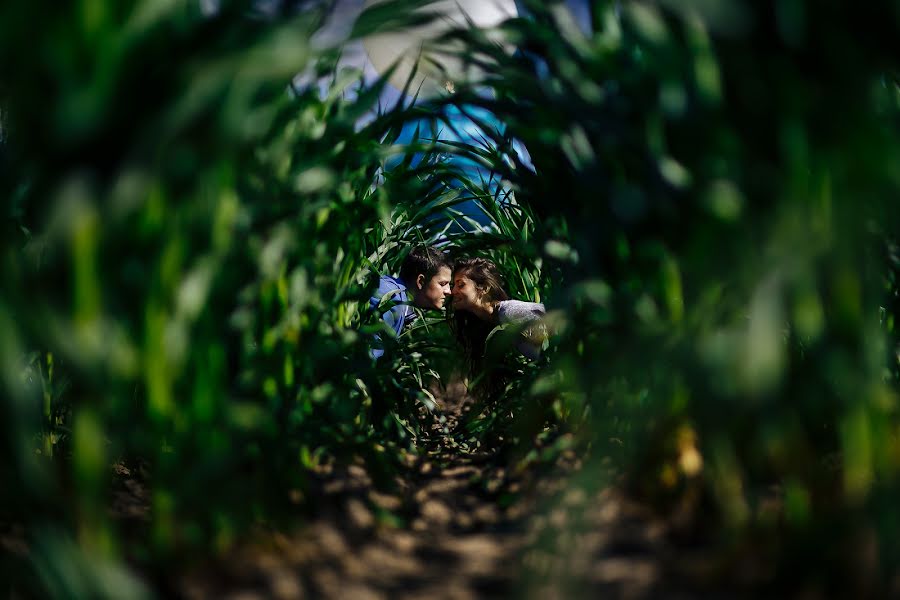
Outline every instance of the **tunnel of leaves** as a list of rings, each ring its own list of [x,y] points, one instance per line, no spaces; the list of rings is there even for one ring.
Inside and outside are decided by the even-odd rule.
[[[212,17],[187,3],[124,2],[111,6],[85,0],[60,8],[47,2],[5,3],[0,10],[0,191],[5,199],[0,271],[0,486],[1,579],[25,597],[138,597],[147,592],[133,568],[156,581],[187,558],[226,553],[250,530],[310,519],[323,470],[361,469],[376,490],[392,490],[398,476],[437,457],[484,457],[492,466],[551,479],[563,455],[577,461],[561,491],[618,489],[668,521],[672,536],[703,548],[714,564],[697,577],[705,586],[732,585],[752,555],[756,570],[737,584],[801,595],[898,594],[900,434],[898,383],[900,120],[898,4],[884,1],[851,7],[836,1],[691,3],[593,2],[590,34],[577,27],[559,3],[527,2],[528,14],[500,26],[521,51],[511,54],[480,31],[453,31],[486,79],[429,102],[378,106],[384,80],[360,88],[361,73],[334,70],[338,52],[311,43],[328,11],[319,2],[289,2],[276,17],[250,18],[242,2],[225,2]],[[379,273],[393,273],[412,244],[437,242],[457,255],[490,255],[503,270],[511,297],[545,302],[552,335],[535,363],[501,351],[485,373],[466,373],[442,317],[425,314],[375,363],[368,352],[381,320],[366,307]],[[410,2],[392,0],[358,20],[352,36],[398,25]],[[140,519],[118,518],[109,510],[125,472],[141,490]],[[436,139],[451,114],[466,114],[485,137],[469,143]],[[303,71],[326,85],[304,89],[288,84]],[[508,486],[493,496],[499,506],[517,493]]]

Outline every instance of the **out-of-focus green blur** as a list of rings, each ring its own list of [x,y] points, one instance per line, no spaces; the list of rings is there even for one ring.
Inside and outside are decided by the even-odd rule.
[[[0,528],[21,533],[28,551],[11,551],[0,566],[0,579],[21,593],[43,597],[144,597],[150,594],[125,565],[126,559],[149,570],[187,552],[221,552],[252,523],[280,522],[303,496],[308,472],[322,456],[364,458],[372,474],[396,472],[399,448],[414,448],[431,378],[451,375],[456,355],[442,323],[424,321],[399,344],[387,338],[388,351],[377,365],[368,357],[371,335],[384,329],[367,307],[377,272],[395,271],[410,244],[446,239],[455,253],[491,254],[504,271],[513,297],[546,302],[553,336],[535,365],[507,357],[495,366],[500,384],[467,429],[473,443],[489,439],[524,446],[548,425],[572,431],[593,457],[584,468],[604,485],[602,459],[614,459],[634,493],[664,511],[681,510],[685,529],[720,545],[723,559],[750,553],[771,568],[766,584],[797,591],[810,582],[842,595],[887,593],[900,560],[898,362],[900,187],[900,5],[883,1],[852,7],[842,2],[592,2],[592,34],[583,33],[560,3],[525,2],[530,12],[499,29],[520,51],[511,55],[490,36],[457,31],[487,80],[417,107],[378,108],[379,87],[358,93],[359,72],[335,71],[336,53],[310,44],[329,8],[313,1],[264,19],[238,1],[207,17],[192,2],[70,2],[64,7],[38,0],[0,6],[0,194],[5,200],[0,244]],[[439,126],[446,107],[487,109],[506,125],[490,144],[444,144],[422,137],[403,147],[394,143],[404,124],[431,114]],[[117,464],[146,469],[153,483],[147,534],[135,542],[108,516],[112,468]],[[445,160],[451,154],[472,157],[503,181],[502,190]],[[459,206],[475,197],[490,225],[466,234]],[[301,71],[324,77],[329,89],[288,90]],[[527,149],[533,170],[512,147],[512,139]],[[781,507],[776,517],[764,509],[774,493]],[[376,28],[375,11],[358,30]]]

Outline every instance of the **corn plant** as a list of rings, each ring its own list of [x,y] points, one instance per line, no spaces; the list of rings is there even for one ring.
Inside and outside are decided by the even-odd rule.
[[[360,74],[335,68],[336,51],[312,45],[329,6],[302,2],[272,17],[256,14],[243,2],[225,2],[213,15],[185,3],[128,2],[113,7],[83,0],[61,8],[41,1],[0,7],[0,187],[5,203],[0,270],[0,483],[0,521],[27,525],[30,554],[3,564],[0,576],[28,595],[114,597],[115,589],[139,598],[147,592],[121,566],[120,536],[106,514],[111,463],[141,461],[151,474],[152,516],[135,556],[151,571],[191,549],[226,550],[252,523],[274,523],[293,516],[317,461],[361,459],[386,482],[434,416],[430,388],[453,375],[454,347],[436,315],[423,315],[375,364],[369,354],[372,335],[385,330],[367,302],[379,274],[395,271],[410,243],[440,243],[455,255],[490,255],[504,272],[511,297],[547,303],[552,334],[540,363],[502,356],[503,383],[460,432],[464,445],[514,440],[525,446],[550,423],[574,429],[593,454],[585,469],[603,479],[602,463],[612,458],[634,492],[663,511],[677,507],[694,533],[720,548],[716,573],[729,573],[729,558],[753,551],[774,567],[760,586],[823,581],[839,593],[884,592],[900,558],[894,502],[900,467],[897,450],[896,262],[898,123],[896,6],[885,1],[850,8],[837,2],[748,3],[594,2],[587,34],[559,2],[523,2],[528,11],[490,33],[468,29],[446,34],[461,59],[484,75],[428,102],[378,107],[387,77],[360,87]],[[363,13],[353,36],[428,19],[395,0]],[[876,547],[872,568],[858,576],[837,546],[851,556]],[[483,140],[447,135],[461,114],[475,124]],[[773,486],[781,499],[780,519],[770,520],[762,509]],[[296,85],[298,72],[323,85]]]

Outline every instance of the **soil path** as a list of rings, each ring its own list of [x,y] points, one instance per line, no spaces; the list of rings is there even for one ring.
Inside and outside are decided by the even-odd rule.
[[[391,494],[377,490],[362,466],[322,473],[313,499],[317,508],[311,522],[293,532],[264,532],[219,560],[177,578],[171,589],[187,599],[321,598],[342,599],[598,598],[674,598],[697,597],[679,592],[665,566],[672,559],[664,525],[611,489],[588,491],[572,482],[585,479],[575,455],[564,451],[552,469],[511,469],[488,452],[463,453],[447,434],[470,403],[460,392],[438,399],[447,423],[436,427],[422,445],[430,450],[410,460]]]

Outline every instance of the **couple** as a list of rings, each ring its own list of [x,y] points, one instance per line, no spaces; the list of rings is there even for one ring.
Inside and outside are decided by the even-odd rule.
[[[470,366],[479,365],[484,356],[486,342],[492,330],[501,325],[525,326],[530,322],[539,320],[545,313],[544,304],[511,300],[503,287],[502,278],[496,265],[487,258],[463,258],[452,265],[447,256],[435,247],[419,246],[414,248],[404,260],[398,278],[382,276],[376,293],[370,300],[371,307],[376,308],[386,299],[398,302],[381,316],[398,337],[403,329],[416,315],[410,305],[425,309],[442,309],[448,296],[452,299],[448,319],[452,330],[463,349]],[[541,339],[526,330],[525,336],[516,345],[519,351],[528,358],[535,359],[539,356]],[[372,350],[372,357],[378,358],[385,352],[378,347]]]

